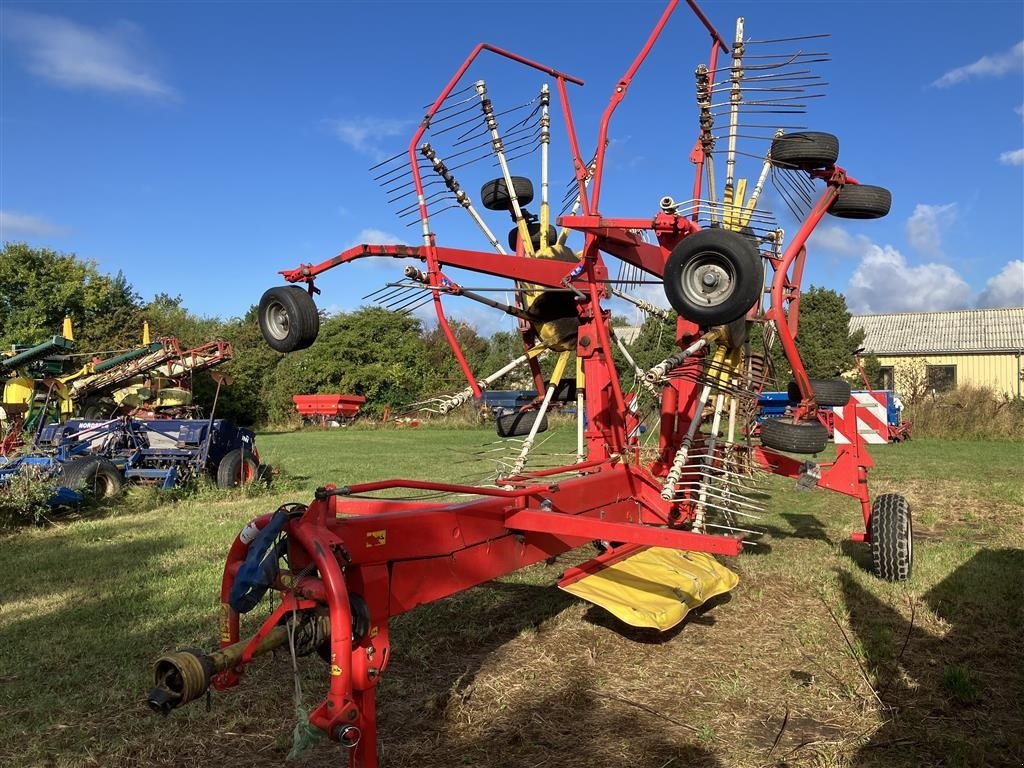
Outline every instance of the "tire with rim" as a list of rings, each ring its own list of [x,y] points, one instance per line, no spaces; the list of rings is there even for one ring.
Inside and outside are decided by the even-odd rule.
[[[117,408],[116,404],[110,400],[102,399],[88,399],[81,405],[80,417],[84,419],[97,420],[104,420],[110,418]]]
[[[503,415],[496,420],[496,429],[498,436],[503,438],[523,436],[528,435],[537,419],[538,411],[532,410],[523,412],[517,412]],[[541,420],[538,432],[545,432],[548,428],[547,415],[545,414]]]
[[[840,379],[823,380],[819,379],[810,379],[811,388],[816,402],[819,406],[826,406],[833,407],[844,406],[850,401],[852,389],[849,383]],[[802,400],[802,395],[796,381],[790,381],[788,385],[788,396],[791,401],[798,402]]]
[[[873,569],[877,576],[888,581],[904,581],[911,576],[913,561],[912,521],[910,505],[903,496],[896,494],[884,494],[877,497],[872,505],[869,528]]]
[[[771,163],[779,168],[809,171],[833,166],[839,157],[839,140],[834,134],[821,132],[796,132],[783,135],[773,140],[770,152]]]
[[[259,477],[259,465],[252,453],[243,449],[235,449],[225,454],[217,466],[216,480],[218,487],[225,489],[237,487],[241,485],[249,485]]]
[[[663,279],[666,296],[674,309],[684,318],[705,327],[730,323],[744,316],[759,299],[763,288],[764,275],[760,255],[750,240],[739,233],[724,229],[705,229],[686,236],[674,248],[665,267]]]
[[[760,435],[762,446],[772,449],[801,454],[817,454],[824,449],[828,441],[828,431],[819,421],[794,422],[782,419],[767,419],[761,423]]]
[[[743,316],[726,325],[726,342],[730,348],[735,348],[742,347],[749,339],[749,324],[745,316]]]
[[[276,351],[285,353],[309,347],[315,340],[319,331],[319,315],[315,304],[307,291],[299,286],[277,286],[266,291],[261,298],[258,313],[261,332],[268,345]]]
[[[481,187],[481,202],[484,207],[490,210],[503,211],[509,210],[511,206],[511,196],[504,178],[500,177],[487,182]],[[511,176],[512,187],[520,207],[526,206],[533,200],[534,192],[533,185],[529,178],[516,176]]]
[[[891,193],[888,189],[878,186],[854,184],[845,184],[828,209],[828,213],[836,217],[852,219],[874,219],[884,217],[889,213],[891,206]]]
[[[121,494],[123,487],[123,478],[117,467],[107,459],[95,456],[77,457],[61,466],[61,484],[73,490],[86,492],[97,498],[114,498]]]

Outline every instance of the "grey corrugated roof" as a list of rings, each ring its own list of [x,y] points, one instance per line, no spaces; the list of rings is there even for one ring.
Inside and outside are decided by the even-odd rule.
[[[882,354],[969,353],[1024,350],[1024,307],[1009,308],[912,313],[860,315],[851,317],[850,324],[851,332],[862,327],[866,334],[864,343],[865,351]]]

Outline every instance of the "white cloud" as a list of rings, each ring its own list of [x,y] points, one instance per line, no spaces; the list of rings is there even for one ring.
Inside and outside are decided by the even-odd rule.
[[[809,250],[822,250],[845,256],[859,255],[870,242],[867,237],[863,235],[853,236],[842,227],[834,224],[821,224],[813,231],[807,243]]]
[[[132,93],[159,98],[177,98],[176,92],[156,75],[139,54],[147,45],[139,26],[126,21],[120,21],[107,30],[100,30],[78,24],[66,18],[19,11],[9,11],[5,16],[5,36],[23,49],[27,69],[34,74],[60,86],[68,88],[88,88],[114,92]]]
[[[379,161],[397,154],[401,148],[393,147],[387,152],[380,144],[380,140],[403,136],[407,141],[410,137],[414,122],[407,120],[373,117],[352,118],[334,119],[326,121],[337,138],[356,151]]]
[[[5,240],[14,235],[32,236],[43,237],[64,234],[66,229],[40,217],[11,211],[0,211],[0,240]]]
[[[999,162],[1006,165],[1017,166],[1024,165],[1024,148],[1000,153]]]
[[[880,246],[870,243],[851,279],[845,293],[852,313],[919,311],[933,311],[965,308],[971,304],[972,294],[970,287],[951,267],[942,264],[930,263],[910,266],[903,255],[890,245]]]
[[[1024,260],[1015,260],[1007,263],[1000,273],[988,280],[985,288],[978,297],[977,305],[982,308],[1024,306]]]
[[[1020,70],[1024,61],[1024,40],[1003,52],[987,55],[970,64],[953,69],[948,71],[932,83],[933,87],[945,88],[965,81],[974,77],[1000,76],[1010,72]]]
[[[406,239],[386,231],[374,228],[364,228],[356,234],[353,240],[347,247],[349,248],[363,244],[402,244],[406,243]]]
[[[1024,119],[1024,103],[1022,103],[1022,104],[1016,107],[1015,107],[1014,111]]]
[[[906,236],[912,247],[919,252],[931,255],[942,256],[941,234],[954,220],[957,212],[955,203],[938,205],[917,204],[906,225]]]

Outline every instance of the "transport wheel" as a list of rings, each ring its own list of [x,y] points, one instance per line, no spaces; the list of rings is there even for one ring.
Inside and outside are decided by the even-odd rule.
[[[743,317],[759,299],[763,286],[764,275],[759,253],[749,239],[738,233],[724,229],[705,229],[686,236],[674,248],[664,270],[664,290],[671,305],[682,317],[705,327],[730,323]]]
[[[531,222],[527,224],[530,234],[530,238],[535,252],[540,249],[540,222]],[[508,241],[509,247],[513,253],[516,249],[519,241],[519,232],[518,227],[513,227],[508,234]],[[558,234],[556,228],[549,225],[548,230],[548,245],[550,246],[555,244]]]
[[[72,490],[87,491],[97,498],[114,498],[121,494],[123,487],[123,479],[117,467],[107,459],[95,456],[77,457],[61,466],[61,483]]]
[[[285,353],[309,347],[315,340],[319,331],[319,315],[315,304],[307,291],[299,286],[277,286],[266,291],[261,298],[258,312],[260,329],[268,345],[276,351]]]
[[[876,576],[888,581],[903,581],[911,576],[913,561],[912,520],[910,505],[903,496],[896,494],[884,494],[877,497],[873,503],[869,528],[873,566]]]
[[[110,418],[117,408],[116,404],[110,400],[102,399],[87,399],[83,404],[81,408],[80,417],[84,419],[97,420],[104,420]]]
[[[828,441],[828,431],[818,420],[795,423],[781,419],[765,419],[761,424],[760,436],[762,445],[772,449],[801,454],[817,454],[824,449]]]
[[[770,152],[770,162],[777,167],[809,171],[828,167],[834,165],[838,158],[839,150],[839,140],[835,135],[821,132],[796,132],[783,135],[773,140]]]
[[[521,412],[516,412],[503,415],[496,420],[496,429],[498,436],[503,438],[523,436],[528,435],[536,420],[539,412],[535,410]],[[538,432],[545,432],[548,428],[547,415],[545,414],[541,420]]]
[[[511,199],[505,179],[501,177],[485,183],[481,189],[481,201],[483,206],[489,210],[508,211],[511,205]],[[511,176],[514,191],[520,207],[526,206],[533,200],[534,192],[532,183],[528,177]]]
[[[889,213],[891,206],[891,192],[887,189],[878,186],[846,184],[840,191],[828,210],[831,215],[842,218],[855,219],[872,219],[884,217]]]
[[[240,449],[234,449],[226,454],[221,460],[217,468],[216,480],[218,487],[226,489],[251,484],[259,475],[259,466],[251,452]]]
[[[809,379],[815,400],[819,406],[845,406],[851,398],[851,387],[849,383],[840,379],[823,380],[819,379]],[[796,381],[790,381],[788,385],[788,396],[791,401],[797,402],[803,399]]]

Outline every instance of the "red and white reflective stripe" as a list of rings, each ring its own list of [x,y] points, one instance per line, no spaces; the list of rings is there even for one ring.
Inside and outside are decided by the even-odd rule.
[[[867,444],[886,444],[888,440],[888,430],[886,396],[885,392],[853,392],[849,405],[833,409],[834,417],[834,443],[839,444],[849,444],[852,440],[854,409],[856,404],[856,431]]]

